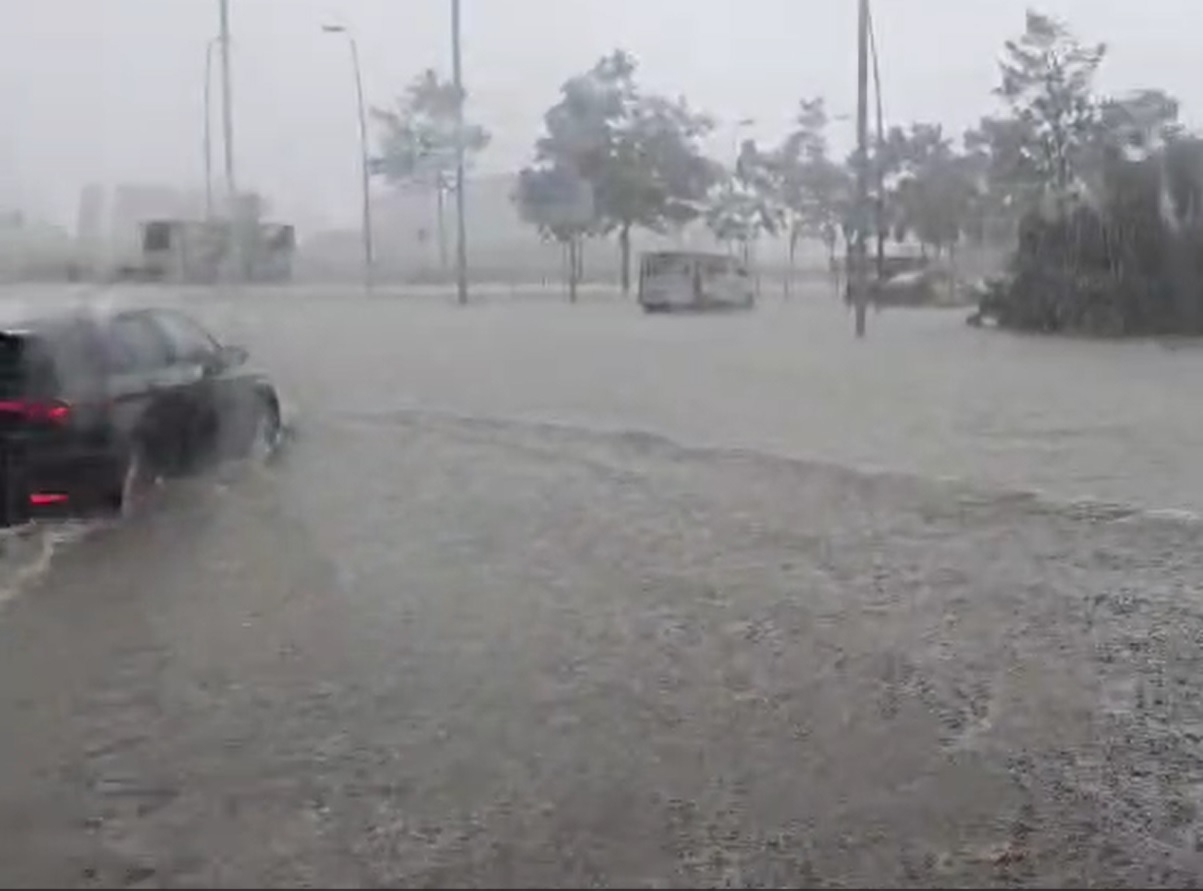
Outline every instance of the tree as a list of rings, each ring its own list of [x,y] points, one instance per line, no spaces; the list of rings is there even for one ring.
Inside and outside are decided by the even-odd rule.
[[[1048,16],[1029,10],[1024,33],[1018,39],[1007,41],[1001,63],[1001,83],[996,92],[1007,104],[1014,118],[1021,126],[1014,131],[1022,139],[1017,147],[1021,155],[1018,170],[1035,176],[1045,196],[1051,197],[1061,209],[1080,184],[1091,145],[1098,126],[1099,108],[1092,92],[1094,76],[1105,55],[1105,45],[1086,46],[1080,43],[1062,23]]]
[[[781,230],[784,220],[784,210],[781,204],[777,168],[771,156],[760,151],[753,140],[743,142],[734,170],[727,172],[712,189],[704,213],[705,223],[719,241],[738,244],[745,267],[750,264],[751,247],[762,233],[776,235]]]
[[[1014,238],[1020,218],[1025,211],[1037,205],[1041,189],[1038,173],[1025,152],[1025,146],[1029,141],[1028,128],[1023,122],[1012,118],[983,117],[977,127],[964,133],[966,167],[976,186],[970,228],[986,241],[1006,241]]]
[[[513,199],[523,220],[535,226],[543,237],[558,242],[564,250],[570,302],[575,302],[583,264],[582,241],[589,233],[595,222],[590,186],[574,171],[555,166],[538,166],[521,169]]]
[[[538,165],[573,171],[593,187],[597,229],[602,235],[617,231],[621,255],[621,280],[624,293],[630,293],[630,233],[636,226],[660,232],[685,223],[701,215],[705,198],[715,178],[715,166],[702,155],[698,142],[713,127],[709,117],[693,112],[683,99],[672,100],[640,91],[635,80],[637,63],[631,55],[619,49],[598,61],[589,71],[568,80],[561,89],[561,99],[544,115],[546,134],[535,144]]]
[[[1130,161],[1145,157],[1184,135],[1184,129],[1179,121],[1180,105],[1177,99],[1160,89],[1141,89],[1117,98],[1106,99],[1100,104],[1098,126],[1100,140],[1105,144],[1122,150]]]
[[[945,248],[953,249],[966,228],[975,188],[972,176],[972,161],[958,154],[939,124],[913,124],[907,133],[897,132],[892,140],[897,156],[898,173],[894,191],[896,237],[911,234],[918,240],[923,250],[933,247],[938,257]]]
[[[849,210],[851,180],[847,169],[829,158],[826,132],[829,121],[823,97],[801,99],[792,130],[772,155],[783,212],[783,225],[788,241],[788,267],[785,286],[787,296],[794,275],[797,247],[802,238],[807,237],[822,241],[828,250],[829,264],[834,264],[836,244]]]
[[[636,226],[655,232],[663,232],[680,227],[700,216],[708,193],[718,174],[715,165],[702,154],[699,142],[714,127],[709,117],[692,111],[684,99],[672,100],[657,96],[639,96],[626,119],[616,129],[611,156],[594,185],[601,220],[605,231],[617,232],[621,258],[621,282],[624,295],[630,291],[630,232]]]
[[[371,161],[372,172],[395,186],[413,185],[433,192],[436,198],[436,224],[441,268],[446,269],[448,260],[445,220],[445,202],[447,195],[453,191],[456,162],[456,130],[459,107],[467,99],[452,82],[442,80],[433,69],[427,69],[415,78],[393,109],[372,108],[372,115],[381,127],[378,156]],[[464,152],[469,163],[488,146],[492,135],[482,126],[465,123],[463,133]]]

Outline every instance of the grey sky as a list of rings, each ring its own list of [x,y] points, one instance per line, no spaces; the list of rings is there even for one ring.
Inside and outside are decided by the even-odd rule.
[[[616,45],[638,55],[649,87],[680,93],[723,119],[756,118],[750,134],[771,139],[780,133],[800,95],[825,94],[834,113],[851,109],[853,98],[853,0],[465,0],[465,71],[474,115],[496,134],[482,168],[510,170],[527,158],[542,115],[562,81]],[[217,0],[0,0],[5,16],[0,35],[0,100],[5,110],[0,127],[0,202],[22,204],[32,212],[72,223],[79,187],[89,181],[134,180],[199,186],[201,179],[202,80],[205,42],[217,30]],[[305,228],[354,222],[357,192],[357,136],[350,62],[345,42],[319,31],[324,20],[348,24],[358,36],[368,100],[383,105],[423,66],[448,67],[448,0],[233,0],[237,157],[241,182],[267,193],[279,216],[296,219]],[[1019,32],[1027,0],[875,0],[888,116],[892,121],[939,120],[959,130],[990,108],[997,50],[1004,38]],[[1062,16],[1086,39],[1105,40],[1112,46],[1101,85],[1111,91],[1146,85],[1164,86],[1184,100],[1190,122],[1203,115],[1198,40],[1203,4],[1196,0],[1045,0],[1037,8]],[[730,130],[717,137],[715,151],[729,150]]]

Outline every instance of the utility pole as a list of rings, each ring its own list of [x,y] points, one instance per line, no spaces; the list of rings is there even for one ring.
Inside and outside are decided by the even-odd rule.
[[[225,173],[227,190],[227,214],[236,279],[244,277],[244,259],[242,245],[244,234],[237,194],[234,164],[232,99],[232,83],[230,61],[229,0],[219,0],[222,92],[222,113]]]
[[[206,43],[205,62],[204,105],[203,148],[205,185],[205,199],[206,221],[212,222],[213,217],[212,160],[211,115],[211,89],[212,51],[219,38],[212,38]]]
[[[464,135],[464,108],[466,96],[463,86],[461,36],[461,0],[451,0],[452,58],[453,82],[457,97],[455,124],[455,159],[456,163],[455,184],[457,236],[456,256],[457,301],[462,305],[468,303],[467,256],[465,205],[465,158]]]
[[[850,282],[855,312],[855,332],[858,339],[865,336],[868,289],[867,232],[870,215],[868,189],[869,170],[868,139],[868,76],[869,46],[869,0],[859,0],[858,6],[857,117],[857,160],[856,169],[855,238],[852,257],[853,262],[852,277]]]

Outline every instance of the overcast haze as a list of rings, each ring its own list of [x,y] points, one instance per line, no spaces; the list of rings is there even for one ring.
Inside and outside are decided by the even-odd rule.
[[[618,45],[637,54],[648,86],[681,94],[724,120],[755,117],[754,135],[775,139],[801,95],[825,94],[835,114],[853,106],[854,0],[464,0],[465,79],[471,94],[471,114],[495,133],[481,168],[492,171],[511,170],[527,158],[543,112],[564,79]],[[0,157],[0,201],[72,224],[79,189],[86,182],[132,181],[201,185],[202,84],[205,42],[217,29],[217,0],[1,0],[5,14],[0,46],[3,63]],[[234,0],[236,148],[240,183],[268,194],[278,216],[296,220],[304,229],[353,223],[356,214],[357,138],[351,69],[345,40],[319,32],[323,21],[347,24],[359,39],[367,95],[373,104],[384,104],[426,65],[449,70],[448,0]],[[940,120],[959,130],[988,109],[1000,42],[1021,30],[1026,0],[875,0],[889,120]],[[1105,91],[1155,84],[1181,97],[1189,123],[1197,121],[1203,104],[1198,45],[1203,6],[1196,0],[1044,0],[1037,8],[1064,17],[1085,40],[1108,40],[1112,50],[1100,84]],[[730,145],[729,130],[717,145]]]

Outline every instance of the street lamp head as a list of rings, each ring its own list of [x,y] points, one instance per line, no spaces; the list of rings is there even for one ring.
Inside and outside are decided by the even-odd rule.
[[[346,33],[346,27],[342,25],[330,24],[324,24],[322,27],[322,31],[326,33]]]

